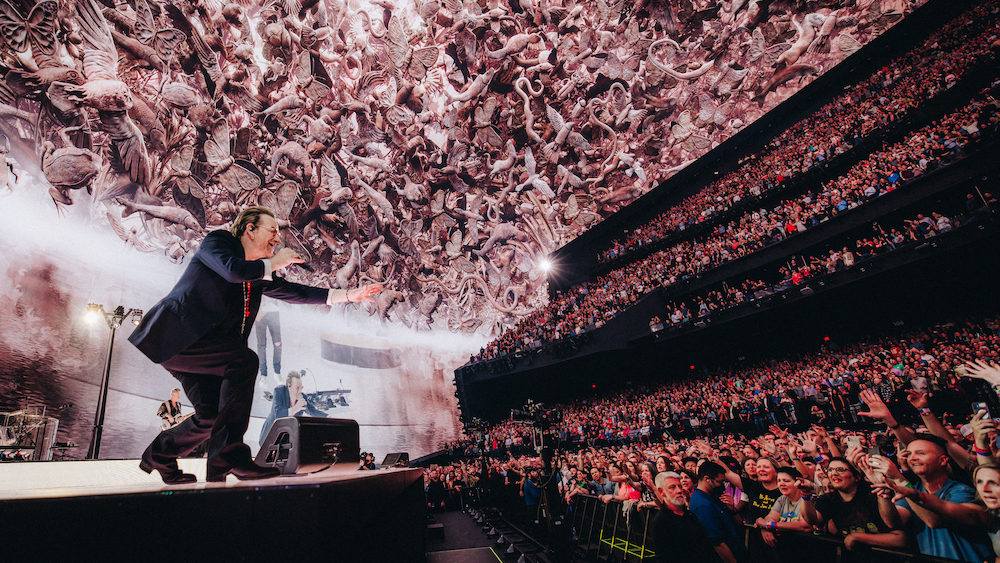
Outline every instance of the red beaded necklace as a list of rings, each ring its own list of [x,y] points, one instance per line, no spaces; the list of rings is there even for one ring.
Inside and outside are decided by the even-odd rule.
[[[244,313],[243,318],[241,324],[241,335],[245,330],[245,326],[246,322],[249,317],[250,313],[250,282],[248,281],[243,285],[244,301]]]

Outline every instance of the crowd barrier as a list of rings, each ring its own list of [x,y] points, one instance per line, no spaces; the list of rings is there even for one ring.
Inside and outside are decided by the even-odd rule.
[[[575,495],[571,509],[573,536],[578,548],[589,561],[655,561],[656,557],[651,539],[652,533],[652,521],[656,511],[631,509],[623,510],[625,504],[619,501],[603,502],[595,496],[585,495]]]
[[[571,523],[577,550],[588,561],[614,561],[635,562],[670,561],[670,556],[657,560],[657,551],[669,552],[670,546],[656,546],[653,540],[653,520],[657,510],[624,509],[624,503],[617,501],[605,503],[593,495],[575,495],[573,499],[569,519]],[[812,563],[954,563],[954,560],[927,556],[903,550],[863,547],[853,551],[846,549],[841,539],[813,534],[785,532],[780,534],[776,548],[766,546],[755,526],[745,526],[742,531],[744,545],[748,554],[747,563],[789,563],[805,561]]]

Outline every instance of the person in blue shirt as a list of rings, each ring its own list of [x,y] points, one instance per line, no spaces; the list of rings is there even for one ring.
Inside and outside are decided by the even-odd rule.
[[[877,458],[875,470],[886,473],[886,485],[904,497],[895,504],[902,522],[914,533],[921,554],[964,561],[977,562],[995,558],[989,538],[981,527],[972,526],[968,524],[983,512],[983,507],[975,503],[976,491],[972,487],[950,479],[947,470],[949,459],[947,451],[941,440],[933,436],[922,435],[919,439],[911,441],[906,448],[909,453],[908,464],[921,481],[909,488],[896,468],[883,458]],[[941,510],[941,506],[947,506],[949,510]]]
[[[720,500],[720,496],[724,490],[726,481],[726,470],[714,462],[706,461],[698,469],[698,483],[690,498],[690,510],[698,519],[719,556],[726,563],[737,563],[747,560],[746,553],[737,531],[733,515]]]
[[[536,519],[537,510],[541,494],[541,489],[539,483],[539,471],[535,467],[529,470],[523,485],[523,495],[527,509],[529,519]]]

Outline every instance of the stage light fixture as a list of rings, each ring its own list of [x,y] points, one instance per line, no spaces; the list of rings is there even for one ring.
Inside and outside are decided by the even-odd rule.
[[[103,316],[111,332],[107,349],[98,403],[98,408],[95,418],[92,438],[86,459],[99,459],[100,450],[110,377],[110,369],[116,332],[126,317],[131,317],[133,324],[138,325],[141,320],[143,311],[139,309],[130,309],[126,312],[124,307],[120,305],[115,308],[112,314],[108,314],[104,309],[102,304],[88,303],[85,318],[88,323],[92,323]]]
[[[548,258],[542,258],[539,262],[539,267],[543,273],[547,273],[552,270],[553,264]]]
[[[94,324],[103,314],[103,307],[100,305],[92,303],[87,304],[87,309],[84,316],[84,320],[89,324]]]

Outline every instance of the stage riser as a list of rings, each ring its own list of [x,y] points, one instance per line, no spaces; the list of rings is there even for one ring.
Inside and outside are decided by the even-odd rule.
[[[298,485],[293,477],[258,482],[258,487],[242,486],[166,489],[161,492],[31,499],[0,500],[0,521],[4,522],[3,545],[5,561],[67,561],[84,559],[118,561],[175,560],[185,563],[196,561],[367,561],[422,562],[425,549],[425,515],[422,473],[416,469],[359,473],[357,478],[318,482],[311,478]]]

